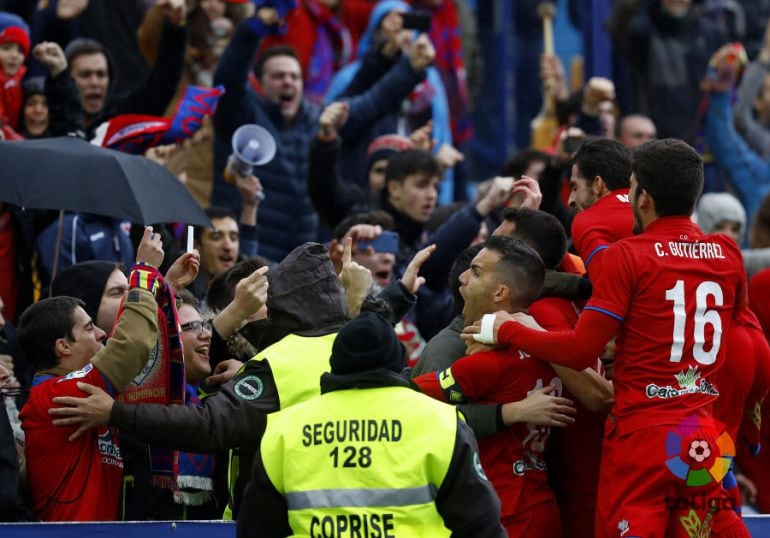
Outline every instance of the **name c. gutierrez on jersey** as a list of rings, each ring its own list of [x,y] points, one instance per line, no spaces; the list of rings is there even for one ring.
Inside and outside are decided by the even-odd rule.
[[[654,245],[655,252],[658,257],[674,256],[679,258],[698,259],[725,259],[721,245],[716,243],[702,242],[669,242],[665,244],[657,241]],[[682,239],[686,239],[685,235]]]

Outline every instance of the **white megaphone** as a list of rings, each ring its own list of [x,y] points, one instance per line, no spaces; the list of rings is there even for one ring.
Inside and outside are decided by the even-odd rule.
[[[276,143],[269,131],[255,124],[245,124],[238,128],[232,136],[232,145],[233,153],[229,156],[227,165],[223,175],[230,184],[235,182],[234,172],[246,177],[252,174],[254,166],[258,166],[266,164],[272,160],[276,152]]]

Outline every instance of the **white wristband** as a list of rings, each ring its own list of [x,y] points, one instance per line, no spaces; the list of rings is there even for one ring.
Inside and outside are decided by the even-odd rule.
[[[493,314],[484,314],[481,320],[480,333],[474,334],[473,337],[475,341],[485,344],[495,344],[496,342],[494,338],[494,324],[497,317]]]

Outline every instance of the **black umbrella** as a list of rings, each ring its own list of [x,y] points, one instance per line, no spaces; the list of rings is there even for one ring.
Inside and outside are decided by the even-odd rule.
[[[211,223],[202,209],[188,191],[173,175],[160,165],[146,158],[103,148],[73,137],[60,137],[25,141],[0,142],[0,201],[33,209],[50,209],[97,214],[144,224],[174,222],[210,227]]]

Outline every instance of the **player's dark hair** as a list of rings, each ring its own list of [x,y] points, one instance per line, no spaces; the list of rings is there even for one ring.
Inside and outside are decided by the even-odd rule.
[[[556,217],[543,211],[526,208],[506,208],[503,213],[504,220],[515,223],[515,229],[509,237],[523,241],[537,252],[543,260],[546,269],[556,269],[561,263],[566,252],[567,244],[566,234],[562,225]]]
[[[60,296],[44,299],[28,307],[21,316],[17,330],[17,336],[22,349],[32,364],[36,372],[58,366],[58,359],[55,352],[55,342],[62,337],[74,342],[73,328],[75,324],[75,311],[78,306],[84,309],[85,303],[79,299],[67,296]]]
[[[449,289],[452,296],[456,315],[461,315],[464,306],[464,300],[459,291],[460,285],[459,276],[470,268],[471,262],[484,246],[483,244],[477,244],[467,248],[458,255],[453,264],[450,271],[448,281]]]
[[[656,213],[657,217],[676,216],[690,216],[693,212],[697,201],[703,188],[703,163],[701,158],[692,147],[680,140],[670,138],[650,141],[638,147],[634,153],[632,167],[637,183],[637,194],[644,190],[654,199]]]
[[[496,252],[501,256],[496,268],[497,273],[511,290],[513,300],[521,307],[527,307],[539,297],[545,276],[545,267],[542,260],[535,250],[522,241],[504,236],[494,235],[487,241],[485,248]]]
[[[576,153],[573,160],[581,175],[590,184],[596,176],[601,177],[608,189],[613,190],[629,187],[631,171],[631,160],[629,151],[621,144],[613,140],[599,139],[585,142]]]

